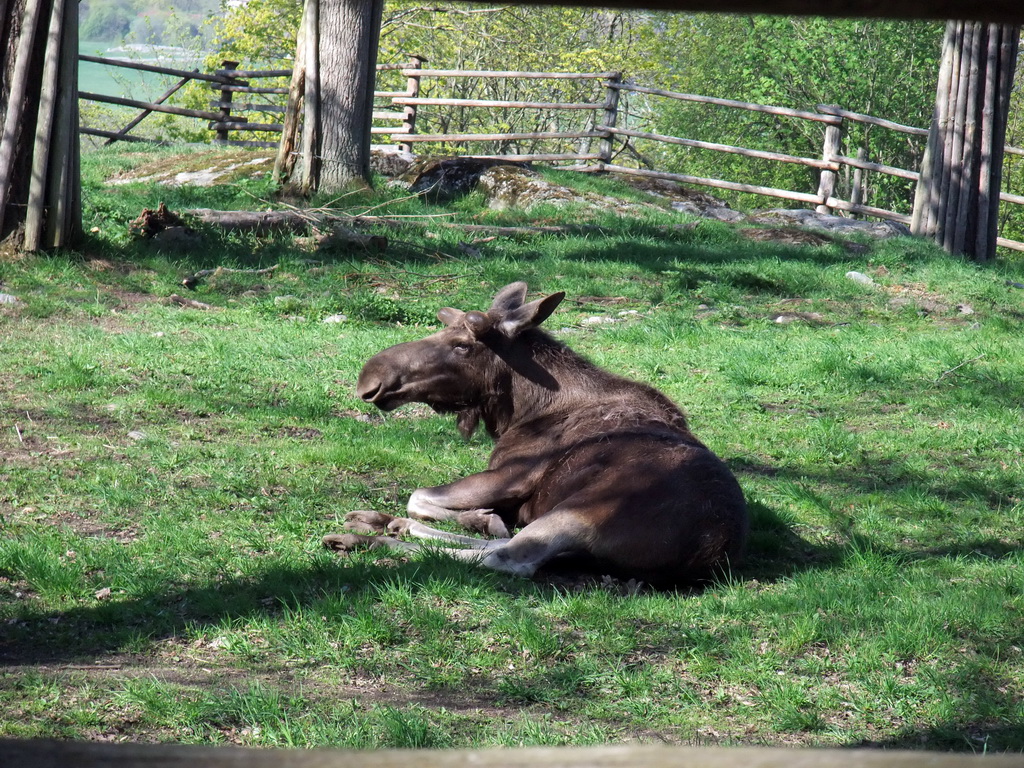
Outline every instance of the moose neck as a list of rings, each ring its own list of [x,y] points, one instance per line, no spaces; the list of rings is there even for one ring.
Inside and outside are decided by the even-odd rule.
[[[525,331],[513,344],[495,350],[499,360],[496,364],[494,396],[481,404],[480,415],[488,431],[493,437],[498,438],[512,426],[566,407],[566,403],[579,400],[580,390],[595,385],[599,379],[611,377],[559,342],[539,330]]]
[[[510,429],[535,419],[547,419],[562,423],[560,429],[598,413],[608,429],[616,425],[634,428],[642,425],[686,435],[688,440],[697,441],[690,433],[685,415],[668,397],[648,385],[630,380],[601,369],[539,329],[526,332],[512,344],[494,349],[498,359],[492,372],[492,394],[467,415],[474,425],[482,418],[489,434],[496,439]]]

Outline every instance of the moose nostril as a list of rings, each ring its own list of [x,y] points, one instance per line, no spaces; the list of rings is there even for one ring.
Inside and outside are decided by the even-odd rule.
[[[381,385],[380,382],[374,382],[369,384],[359,387],[358,395],[366,402],[372,402],[379,393],[381,389]]]

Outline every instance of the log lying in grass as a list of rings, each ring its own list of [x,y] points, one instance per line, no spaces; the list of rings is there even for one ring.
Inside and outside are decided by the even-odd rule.
[[[267,234],[286,232],[305,235],[312,227],[323,231],[316,242],[320,248],[334,248],[342,246],[356,246],[370,251],[381,252],[387,249],[388,240],[385,236],[359,233],[341,225],[338,218],[320,211],[287,210],[254,212],[250,211],[225,211],[209,209],[192,209],[181,212],[187,216],[192,217],[207,225],[218,227],[228,231]]]
[[[208,209],[186,209],[182,214],[198,220],[204,224],[235,232],[246,232],[260,234],[270,234],[279,232],[306,233],[313,226],[321,222],[318,218],[299,211],[232,211]]]

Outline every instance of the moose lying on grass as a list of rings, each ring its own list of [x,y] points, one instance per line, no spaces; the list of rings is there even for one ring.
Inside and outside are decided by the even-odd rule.
[[[481,421],[496,442],[487,470],[441,486],[414,490],[407,504],[410,520],[369,511],[354,511],[345,516],[348,533],[324,536],[324,546],[340,552],[377,545],[415,551],[417,544],[377,533],[436,539],[468,547],[446,549],[455,557],[526,577],[556,558],[578,556],[599,572],[666,585],[702,580],[739,559],[749,529],[744,495],[729,468],[690,432],[684,415],[666,396],[649,386],[601,370],[537,328],[563,300],[564,292],[524,304],[528,286],[519,281],[500,290],[487,312],[442,308],[437,315],[446,327],[429,337],[388,348],[368,360],[358,379],[357,394],[386,412],[411,402],[423,402],[438,412],[456,413],[459,431],[468,438]],[[497,538],[487,540],[431,529],[418,521],[455,520],[468,529]]]

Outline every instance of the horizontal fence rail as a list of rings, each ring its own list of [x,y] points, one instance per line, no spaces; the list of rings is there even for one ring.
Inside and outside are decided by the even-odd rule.
[[[606,171],[787,200],[815,207],[820,212],[867,216],[909,225],[912,216],[864,203],[864,173],[881,174],[917,183],[919,172],[871,160],[863,149],[856,158],[841,152],[844,128],[852,124],[900,133],[915,141],[928,138],[928,130],[824,104],[810,111],[679,92],[627,83],[618,72],[579,73],[437,69],[423,67],[424,59],[414,56],[410,62],[378,65],[376,71],[406,78],[405,90],[375,90],[372,135],[398,144],[406,152],[425,145],[456,146],[486,143],[498,146],[498,153],[471,153],[471,157],[526,162],[549,162],[584,171]],[[216,137],[212,143],[275,148],[279,142],[269,138],[282,133],[282,124],[273,120],[287,111],[282,99],[290,91],[287,86],[253,86],[251,80],[291,77],[291,70],[243,70],[228,60],[212,74],[82,55],[79,60],[182,78],[177,84],[155,102],[79,92],[82,100],[139,109],[139,115],[117,132],[84,127],[80,132],[112,141],[154,141],[129,132],[153,111],[206,121]],[[821,125],[825,138],[820,156],[808,157],[644,131],[620,125],[619,99],[622,94],[740,110]],[[817,191],[790,190],[742,182],[624,165],[616,161],[616,154],[633,140],[801,166],[818,171],[819,183]],[[588,116],[586,127],[555,130],[462,131],[417,132],[417,118],[424,109],[441,114],[442,110],[484,110],[490,115],[499,110]],[[425,79],[492,82],[520,80],[591,83],[586,100],[527,100],[420,95]],[[174,106],[164,102],[190,80],[204,82],[219,95],[208,102],[209,111]],[[847,169],[854,176],[850,201],[836,195],[836,181]],[[1001,203],[1024,206],[1024,196],[1004,192],[998,196]],[[999,237],[998,245],[1024,252],[1024,243]],[[565,148],[576,146],[576,151],[542,151],[543,142]],[[241,132],[269,135],[268,140],[235,138]],[[1006,155],[1024,156],[1024,148],[1006,146]],[[238,101],[235,97],[254,96],[265,101]]]

